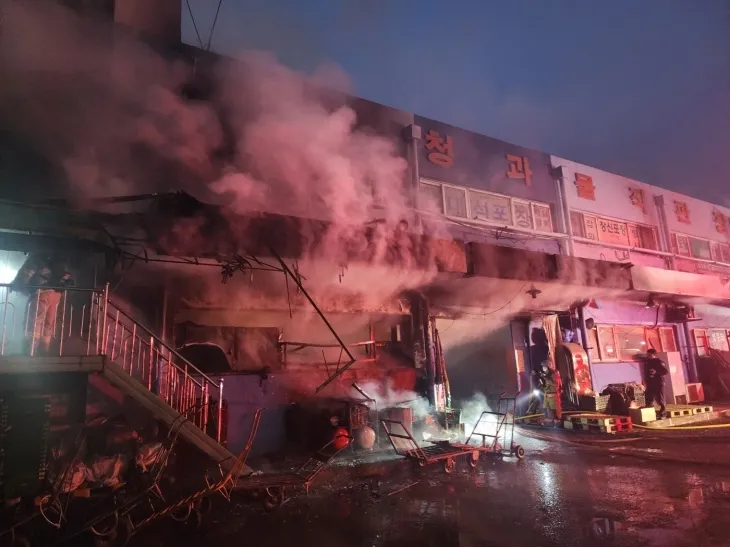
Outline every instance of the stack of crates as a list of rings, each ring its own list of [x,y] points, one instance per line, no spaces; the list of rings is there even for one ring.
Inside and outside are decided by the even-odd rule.
[[[461,409],[444,408],[446,409],[438,412],[438,417],[440,425],[446,430],[450,430],[459,428],[460,423],[461,419]]]
[[[465,426],[461,422],[461,409],[446,408],[438,413],[437,412],[439,424],[444,430],[452,434],[456,434],[463,436],[465,432]]]
[[[607,409],[610,397],[609,395],[600,395],[597,394],[593,395],[580,395],[579,399],[580,405],[580,409],[582,410],[594,412],[605,412]]]
[[[49,462],[50,404],[46,398],[16,398],[3,400],[0,406],[0,497],[6,500],[22,497],[33,497],[39,493],[46,480]]]
[[[8,408],[5,399],[0,398],[0,500],[5,499],[4,492],[5,462],[6,447],[7,443],[6,439],[6,435],[8,428]]]
[[[370,421],[369,416],[370,410],[368,406],[355,403],[350,406],[350,428],[354,430],[368,426]]]
[[[629,386],[629,394],[639,407],[644,407],[646,404],[645,392],[642,385],[637,383],[634,383]]]

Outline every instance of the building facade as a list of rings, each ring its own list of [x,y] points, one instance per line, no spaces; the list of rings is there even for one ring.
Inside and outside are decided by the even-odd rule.
[[[594,326],[587,330],[587,348],[594,375],[594,388],[599,390],[607,384],[622,381],[643,381],[635,357],[650,348],[673,355],[682,362],[681,372],[686,382],[697,378],[696,358],[708,355],[710,347],[727,352],[727,331],[724,327],[725,307],[717,304],[728,296],[722,280],[728,270],[727,209],[664,189],[553,156],[552,161],[562,183],[566,213],[569,217],[570,247],[574,255],[621,263],[631,269],[636,292],[623,300],[596,299],[586,309],[586,316]],[[683,304],[694,305],[690,316],[672,311]]]
[[[420,138],[417,144],[418,209],[449,220],[452,235],[470,240],[494,242],[498,244],[559,254],[567,252],[563,244],[566,232],[559,191],[553,178],[549,155],[514,145],[415,115],[415,123],[419,128]]]
[[[440,352],[445,360],[456,400],[467,401],[475,395],[530,390],[530,373],[548,357],[556,330],[572,331],[562,341],[579,341],[587,353],[594,391],[616,382],[643,381],[639,356],[651,347],[667,355],[679,383],[697,380],[696,359],[730,348],[730,242],[727,209],[673,192],[362,99],[337,96],[330,110],[352,109],[354,131],[390,142],[394,161],[405,165],[396,194],[408,196],[400,218],[381,218],[378,213],[389,204],[373,199],[373,214],[357,226],[335,232],[318,217],[273,210],[254,211],[255,220],[219,211],[214,223],[195,215],[160,223],[159,210],[144,218],[176,229],[159,233],[146,224],[148,244],[161,254],[216,257],[243,252],[241,241],[266,253],[280,255],[291,276],[276,268],[262,273],[239,262],[237,276],[221,287],[218,269],[194,274],[146,264],[141,274],[124,278],[143,285],[153,277],[166,296],[149,302],[166,302],[157,323],[161,338],[206,373],[226,377],[231,448],[242,446],[247,421],[256,407],[268,407],[265,450],[276,451],[284,442],[285,412],[297,394],[317,395],[324,385],[330,395],[352,397],[351,383],[371,383],[404,393],[427,392],[418,382],[435,383]],[[205,67],[220,60],[210,53],[177,44],[167,54],[192,67],[190,80],[180,92],[183,100],[214,101],[216,93]],[[18,181],[54,179],[58,164],[33,172],[32,161],[17,153],[13,162],[0,162],[0,174]],[[179,16],[174,6],[136,25],[147,31]],[[117,3],[121,23],[135,20],[137,2]],[[277,223],[261,225],[246,242],[239,233],[278,213]],[[16,259],[0,254],[4,282],[12,276]],[[354,365],[340,375],[344,348],[352,348]],[[0,230],[18,232],[5,215]],[[1,250],[18,252],[27,250],[7,243]],[[188,246],[168,245],[173,235]],[[217,356],[200,353],[213,346]],[[427,260],[415,259],[426,248]],[[145,175],[161,179],[159,170]],[[221,155],[235,147],[223,145]]]

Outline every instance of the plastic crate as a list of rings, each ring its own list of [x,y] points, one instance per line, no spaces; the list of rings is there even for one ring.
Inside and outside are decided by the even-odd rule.
[[[448,408],[438,412],[438,420],[440,424],[443,428],[448,430],[458,428],[460,424],[461,420],[461,409],[454,409]]]
[[[580,395],[580,409],[582,410],[598,412],[604,412],[607,408],[610,397],[609,395],[598,395],[594,396],[584,395]]]

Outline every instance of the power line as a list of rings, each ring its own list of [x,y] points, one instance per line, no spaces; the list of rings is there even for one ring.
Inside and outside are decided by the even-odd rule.
[[[189,0],[186,0],[187,9],[188,9],[194,28],[197,38],[198,38],[201,49],[205,49],[205,47],[197,27],[195,20],[195,18],[192,11]]]
[[[475,313],[464,311],[460,309],[449,306],[441,306],[442,308],[457,312],[462,315],[466,315],[474,317],[487,317],[492,315],[504,309],[511,304],[522,294],[524,289],[527,285],[526,281],[519,290],[514,296],[501,306],[495,309],[485,313]]]
[[[208,41],[207,44],[206,50],[210,50],[212,40],[216,25],[221,6],[223,0],[219,0],[214,19],[211,28]]]

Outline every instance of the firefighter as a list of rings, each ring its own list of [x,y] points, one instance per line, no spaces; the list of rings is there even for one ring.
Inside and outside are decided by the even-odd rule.
[[[645,393],[646,405],[647,408],[653,408],[655,400],[660,406],[658,417],[660,419],[665,418],[666,412],[664,390],[664,378],[668,373],[667,367],[662,360],[658,358],[656,350],[652,348],[647,351],[644,367],[646,389]]]
[[[41,354],[50,354],[51,346],[57,327],[58,308],[62,297],[62,289],[73,285],[71,276],[67,270],[65,262],[60,258],[47,255],[30,255],[18,273],[11,285],[13,289],[29,297],[25,325],[27,325],[26,336],[30,336],[28,352],[32,355]]]
[[[546,417],[555,420],[560,420],[562,412],[561,409],[561,401],[562,381],[559,373],[551,363],[547,361],[543,363],[544,387],[544,408]]]

